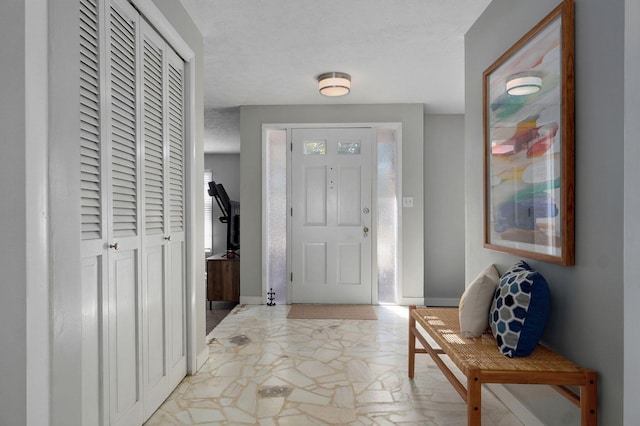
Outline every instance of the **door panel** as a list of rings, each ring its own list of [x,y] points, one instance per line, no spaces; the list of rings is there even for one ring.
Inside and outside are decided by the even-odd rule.
[[[147,384],[156,384],[161,380],[165,373],[164,364],[165,340],[164,333],[164,320],[165,316],[164,303],[164,279],[163,275],[164,259],[164,255],[162,247],[158,247],[147,251],[145,264],[147,296],[144,307],[146,316],[148,320],[145,329],[147,332],[147,349],[149,353],[154,355],[145,358],[148,359],[146,368],[147,374]]]
[[[165,271],[166,263],[164,246],[160,245],[152,247],[145,247],[143,251],[143,270],[142,277],[143,289],[142,293],[143,301],[142,305],[143,323],[143,354],[142,358],[144,391],[143,398],[145,419],[149,417],[169,395],[170,391],[167,374],[166,361],[166,354],[167,344],[165,323],[166,319],[166,288]]]
[[[346,129],[292,129],[292,230],[291,243],[292,299],[293,303],[371,303],[372,297],[371,272],[372,240],[371,231],[372,203],[371,175],[372,161],[372,130],[368,128]]]
[[[117,407],[118,411],[126,410],[138,401],[138,395],[136,383],[138,372],[138,359],[137,336],[139,332],[138,315],[138,306],[136,268],[136,256],[134,251],[122,252],[114,262],[115,292],[115,331],[116,363],[115,367],[117,378]]]
[[[327,175],[326,166],[319,166],[317,167],[310,167],[304,170],[304,176],[305,190],[304,197],[306,198],[304,211],[305,217],[305,226],[327,226],[327,194],[326,187]]]
[[[362,171],[360,167],[340,167],[339,172],[339,182],[337,198],[338,206],[337,226],[360,226],[362,213],[361,208],[362,192],[362,185],[361,181]]]
[[[110,360],[110,414],[111,424],[130,424],[142,421],[142,404],[140,398],[140,354],[138,337],[141,333],[140,322],[138,276],[138,250],[119,250],[111,255],[111,271],[109,283],[109,326],[110,338],[109,342]]]
[[[103,256],[98,255],[93,257],[86,257],[82,259],[82,359],[82,425],[100,425],[100,418],[101,396],[99,392],[101,375],[101,351],[103,347],[101,343],[100,322],[100,313],[99,304],[101,299],[100,294],[103,283]]]
[[[108,270],[105,249],[106,227],[105,172],[105,160],[103,144],[104,106],[103,85],[100,74],[102,62],[99,47],[101,9],[96,3],[89,0],[81,0],[79,4],[80,56],[80,77],[79,81],[80,95],[80,161],[82,282],[82,346],[81,353],[82,425],[97,426],[103,424],[104,404],[106,398],[104,394],[104,373],[109,370],[104,366],[105,359],[105,328],[102,312]]]
[[[327,243],[305,243],[304,246],[303,269],[304,273],[304,282],[308,284],[317,284],[321,285],[327,282]]]
[[[163,40],[146,21],[141,21],[141,53],[142,57],[141,84],[142,100],[141,104],[142,176],[142,254],[143,260],[142,277],[143,321],[143,346],[142,344],[144,418],[148,419],[170,393],[167,371],[166,291],[167,259],[165,239],[166,221],[166,181],[165,140],[166,130],[163,118],[166,114],[165,73],[165,45]]]
[[[338,274],[337,282],[339,285],[346,284],[353,284],[358,285],[361,281],[360,273],[362,260],[361,248],[361,244],[352,244],[342,243],[338,244],[337,257],[336,261]]]
[[[166,229],[168,232],[166,244],[168,248],[169,281],[167,291],[167,323],[168,357],[167,364],[170,388],[174,389],[186,375],[187,367],[186,344],[186,279],[185,264],[186,260],[185,239],[185,89],[184,62],[170,47],[166,50],[167,62],[166,101],[167,117],[166,124],[167,128],[166,140],[167,176],[166,195],[168,211],[166,215],[168,222]]]
[[[111,425],[139,424],[143,419],[141,345],[142,328],[140,276],[141,272],[140,209],[138,103],[138,71],[136,65],[139,37],[138,14],[130,4],[121,0],[112,0],[108,3],[107,28],[108,39],[106,56],[107,64],[106,90],[108,94],[107,115],[107,152],[109,163],[108,211],[109,279],[108,287],[109,373],[109,417]]]
[[[186,348],[185,343],[186,339],[185,334],[186,326],[184,313],[185,309],[186,297],[185,288],[183,284],[185,280],[184,261],[185,256],[184,251],[184,243],[179,241],[170,243],[170,265],[171,275],[169,291],[169,327],[170,337],[169,341],[170,345],[169,352],[169,368],[175,370],[176,378],[179,382],[186,373]]]

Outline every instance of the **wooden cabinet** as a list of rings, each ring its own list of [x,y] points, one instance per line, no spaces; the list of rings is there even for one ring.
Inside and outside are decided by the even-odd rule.
[[[232,301],[239,302],[240,296],[240,258],[228,259],[225,254],[218,254],[207,258],[207,301]]]

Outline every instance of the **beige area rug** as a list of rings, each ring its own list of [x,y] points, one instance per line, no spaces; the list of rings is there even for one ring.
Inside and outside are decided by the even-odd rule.
[[[347,305],[307,304],[292,304],[287,319],[329,319],[352,320],[376,320],[377,316],[372,306],[368,305]]]

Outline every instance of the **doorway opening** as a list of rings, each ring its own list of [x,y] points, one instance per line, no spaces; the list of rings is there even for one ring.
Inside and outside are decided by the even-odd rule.
[[[291,190],[290,173],[291,169],[290,150],[292,128],[305,128],[368,127],[373,128],[373,137],[372,199],[375,215],[371,219],[375,224],[376,230],[372,244],[372,304],[396,304],[399,296],[398,285],[401,274],[401,210],[399,206],[401,190],[401,123],[359,123],[357,124],[311,124],[307,125],[269,124],[263,125],[263,215],[263,251],[263,292],[267,295],[272,292],[273,302],[280,304],[292,303],[291,274],[291,255],[289,239],[291,232],[290,213],[291,205]]]

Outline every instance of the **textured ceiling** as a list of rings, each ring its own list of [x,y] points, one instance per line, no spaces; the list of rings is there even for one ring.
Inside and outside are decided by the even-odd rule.
[[[237,125],[238,105],[251,105],[410,103],[423,103],[427,113],[464,113],[464,35],[491,0],[181,0],[204,36],[205,68],[205,152],[239,152],[239,137],[237,129],[223,127]],[[328,98],[318,94],[316,76],[326,71],[342,71],[352,75],[352,92],[341,98]]]

